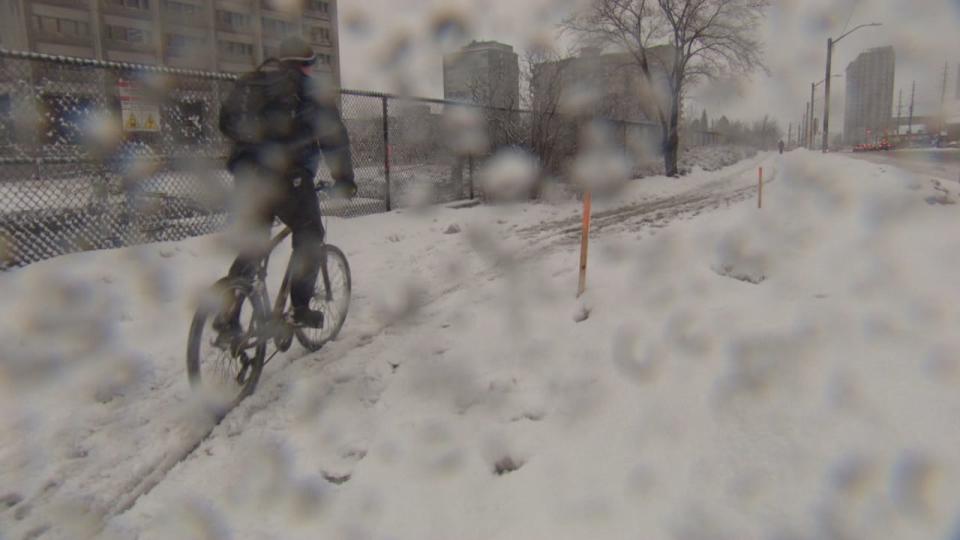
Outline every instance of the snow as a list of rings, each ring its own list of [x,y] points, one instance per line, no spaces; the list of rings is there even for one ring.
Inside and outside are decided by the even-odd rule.
[[[960,465],[955,417],[960,410],[960,347],[957,268],[960,263],[956,184],[840,155],[794,151],[781,156],[766,152],[721,170],[632,181],[617,198],[595,200],[587,294],[576,299],[580,204],[562,192],[548,193],[546,203],[407,210],[328,222],[330,241],[344,249],[351,263],[355,295],[340,339],[310,356],[295,348],[267,365],[258,390],[215,426],[188,390],[183,358],[188,320],[200,291],[225,271],[230,259],[221,235],[61,257],[0,275],[0,311],[7,322],[0,337],[0,537],[78,538],[89,532],[105,538],[954,538],[959,531]],[[764,208],[756,208],[757,167],[764,166]],[[277,281],[289,248],[275,255],[271,277]]]

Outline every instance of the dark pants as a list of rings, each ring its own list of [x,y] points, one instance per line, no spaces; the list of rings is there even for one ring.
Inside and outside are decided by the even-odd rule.
[[[264,244],[269,238],[271,225],[276,217],[292,230],[291,285],[290,292],[291,302],[294,307],[308,307],[313,294],[320,264],[320,250],[324,236],[318,200],[313,179],[314,174],[305,168],[295,175],[271,173],[253,162],[247,161],[234,164],[233,169],[241,199],[239,215],[245,229],[260,239],[253,248],[242,250],[230,268],[229,275],[236,277],[254,277],[258,261],[266,254]]]

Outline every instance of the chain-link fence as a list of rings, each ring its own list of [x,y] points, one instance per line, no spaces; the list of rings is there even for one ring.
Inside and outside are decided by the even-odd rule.
[[[216,127],[220,106],[236,79],[234,74],[202,72],[0,50],[0,267],[19,266],[70,252],[115,247],[162,240],[176,240],[222,230],[229,218],[227,203],[233,179],[223,166],[229,145]],[[342,90],[341,112],[349,133],[359,195],[347,203],[320,203],[325,214],[347,217],[385,211],[395,207],[451,201],[483,195],[474,180],[484,161],[504,147],[520,147],[538,158],[545,171],[556,172],[577,151],[577,121],[533,112],[480,107],[434,99],[401,98],[384,94]],[[658,125],[611,121],[616,142],[625,149],[659,146]],[[331,181],[326,167],[320,167],[320,180]]]
[[[179,239],[216,230],[226,223],[224,196],[231,181],[222,166],[225,144],[213,123],[221,98],[230,87],[231,75],[205,73],[0,51],[0,236],[8,265],[20,265],[74,251],[121,246],[155,240]]]

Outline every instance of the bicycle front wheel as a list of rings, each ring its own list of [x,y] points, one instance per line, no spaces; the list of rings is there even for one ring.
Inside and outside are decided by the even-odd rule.
[[[310,308],[324,313],[324,324],[322,328],[297,328],[296,335],[301,344],[310,351],[316,351],[327,342],[335,339],[344,324],[349,307],[351,295],[351,277],[349,265],[346,257],[340,249],[330,244],[325,244],[322,253],[320,271],[310,303]]]
[[[254,391],[262,370],[266,349],[266,340],[262,339],[261,326],[267,315],[264,303],[247,280],[224,278],[217,282],[203,299],[195,314],[190,327],[187,350],[187,371],[191,386],[202,394],[218,411],[225,412]],[[239,332],[225,334],[214,328],[214,321],[218,316],[233,310],[239,314]]]

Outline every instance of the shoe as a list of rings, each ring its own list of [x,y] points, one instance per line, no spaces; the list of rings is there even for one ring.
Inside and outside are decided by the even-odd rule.
[[[314,328],[322,328],[324,323],[324,316],[322,312],[310,309],[307,307],[294,307],[293,314],[294,323],[298,325]]]

